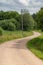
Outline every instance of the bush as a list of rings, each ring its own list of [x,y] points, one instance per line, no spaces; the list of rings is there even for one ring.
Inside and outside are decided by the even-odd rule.
[[[20,25],[21,23],[15,19],[13,18],[9,20],[11,21],[9,22],[12,22],[15,26],[16,24],[16,30],[19,30],[20,29]]]
[[[11,31],[16,30],[16,28],[15,23],[14,25],[11,21],[10,23],[10,20],[4,20],[0,22],[0,26],[5,30],[7,30]]]
[[[0,36],[4,35],[3,34],[3,30],[0,26]]]
[[[6,26],[7,30],[12,31],[16,30],[16,28],[15,24],[14,24],[10,22],[6,24],[8,25]]]
[[[13,27],[13,30],[20,30],[20,27],[21,23],[20,22],[13,18],[12,19],[6,20],[0,20],[0,25],[4,30],[8,30],[8,27],[11,27],[9,26]],[[11,29],[9,29],[9,30],[10,30]]]

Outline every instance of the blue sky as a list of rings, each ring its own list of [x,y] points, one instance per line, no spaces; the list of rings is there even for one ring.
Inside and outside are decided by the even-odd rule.
[[[8,11],[12,11],[13,10],[14,11],[15,10],[19,12],[22,11],[20,10],[24,8],[25,10],[25,8],[28,9],[31,14],[34,13],[36,13],[42,6],[43,8],[43,0],[0,0],[0,10]]]

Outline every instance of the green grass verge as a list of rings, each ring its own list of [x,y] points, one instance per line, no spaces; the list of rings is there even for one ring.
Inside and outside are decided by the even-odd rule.
[[[43,33],[41,32],[42,35],[40,37],[30,40],[27,44],[27,48],[31,50],[36,56],[43,60]]]
[[[22,31],[3,31],[3,35],[1,36],[0,37],[0,44],[3,42],[15,39],[21,38],[29,36],[33,34],[31,30],[30,32],[28,31],[23,31],[23,34]]]

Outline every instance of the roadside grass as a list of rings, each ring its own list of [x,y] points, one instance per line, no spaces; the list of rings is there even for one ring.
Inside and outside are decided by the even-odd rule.
[[[3,31],[3,35],[1,36],[0,37],[0,44],[6,41],[12,40],[15,39],[21,38],[29,36],[33,34],[31,30],[30,32],[28,31],[23,31],[23,34],[22,31]]]
[[[43,32],[41,32],[41,36],[38,37],[29,41],[26,46],[27,46],[27,48],[31,50],[37,57],[43,60]]]

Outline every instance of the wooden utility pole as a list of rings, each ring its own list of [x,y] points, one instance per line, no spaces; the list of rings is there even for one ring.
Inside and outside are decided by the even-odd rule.
[[[21,23],[22,27],[22,37],[23,35],[23,9],[21,9],[21,21],[22,25]]]

